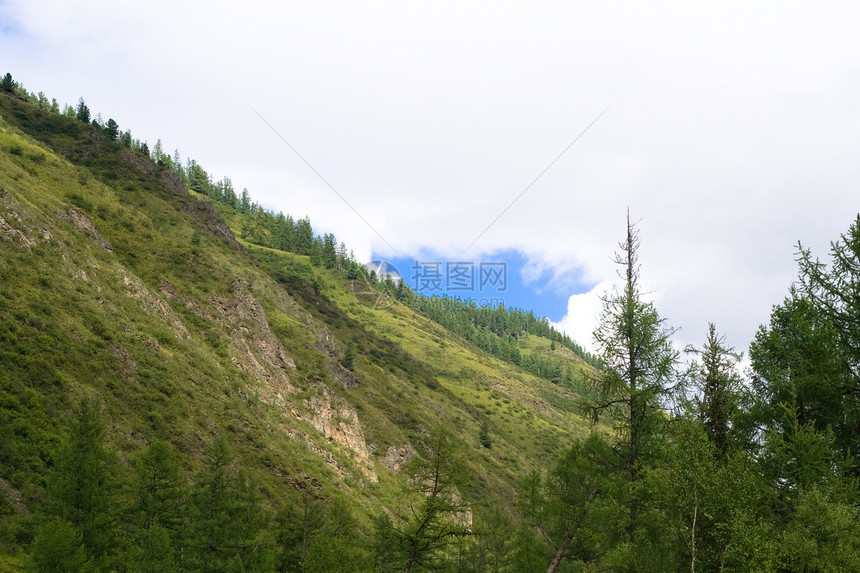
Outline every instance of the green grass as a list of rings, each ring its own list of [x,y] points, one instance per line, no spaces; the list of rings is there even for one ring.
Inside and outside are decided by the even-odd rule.
[[[313,266],[307,257],[235,242],[209,229],[219,215],[238,232],[237,213],[202,196],[165,191],[165,170],[95,134],[90,126],[31,108],[5,95],[0,100],[0,215],[11,230],[0,236],[0,431],[0,474],[36,513],[44,504],[44,480],[72,407],[80,396],[97,397],[108,422],[108,439],[128,480],[136,456],[154,439],[166,440],[181,454],[189,476],[201,467],[203,447],[217,435],[225,436],[240,465],[250,472],[273,511],[297,500],[296,484],[314,480],[324,497],[345,497],[367,528],[371,516],[398,504],[405,481],[380,463],[389,448],[410,445],[419,452],[437,423],[448,428],[472,478],[463,498],[512,510],[514,483],[528,471],[552,466],[570,442],[588,432],[571,392],[486,354],[404,305],[379,310],[341,274]],[[331,425],[362,436],[371,455],[368,460],[317,430],[315,406],[327,398],[339,409]],[[33,525],[22,518],[23,540],[0,538],[0,567],[14,568]],[[549,340],[530,336],[522,343],[525,352],[549,353]],[[348,343],[353,343],[356,355],[352,374],[338,364]],[[478,438],[486,420],[492,447],[483,448]],[[569,357],[579,376],[586,376],[589,367]],[[296,366],[273,362],[280,353]]]

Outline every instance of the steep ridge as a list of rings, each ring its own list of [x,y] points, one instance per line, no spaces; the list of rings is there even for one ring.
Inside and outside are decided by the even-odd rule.
[[[38,523],[29,516],[48,512],[47,481],[59,443],[68,435],[68,421],[80,397],[95,399],[107,423],[106,442],[116,456],[118,470],[129,481],[141,452],[154,441],[166,441],[181,455],[183,471],[190,476],[202,468],[207,445],[220,435],[236,456],[235,466],[251,475],[271,513],[299,504],[308,488],[320,499],[344,499],[365,531],[379,512],[399,514],[407,481],[400,470],[413,455],[426,455],[435,431],[444,426],[470,480],[458,491],[476,525],[487,507],[512,510],[515,484],[527,471],[551,466],[573,438],[588,432],[571,390],[533,376],[487,354],[402,303],[380,308],[369,294],[358,294],[345,274],[312,265],[307,257],[238,242],[212,201],[187,190],[177,178],[139,152],[122,148],[85,123],[37,109],[11,95],[0,94],[0,387],[0,477],[14,522],[0,531],[0,550],[9,556],[10,569],[20,566]],[[549,351],[549,341],[528,336],[522,344]],[[341,364],[348,344],[356,350],[352,369]],[[479,439],[483,427],[489,434],[490,448]]]

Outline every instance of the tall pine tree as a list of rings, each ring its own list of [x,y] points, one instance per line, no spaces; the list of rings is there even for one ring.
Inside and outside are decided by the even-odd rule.
[[[604,296],[602,313],[593,337],[601,351],[603,366],[593,380],[598,395],[586,405],[595,421],[601,416],[608,416],[614,424],[618,437],[616,448],[616,469],[622,472],[629,485],[627,499],[620,500],[628,509],[627,530],[630,544],[635,543],[644,522],[639,484],[643,469],[653,463],[667,418],[663,409],[673,388],[678,355],[669,340],[674,330],[665,326],[653,303],[644,301],[639,285],[638,232],[631,222],[628,211],[626,239],[619,244],[621,251],[615,255],[615,262],[623,268],[619,275],[624,281],[623,288]]]

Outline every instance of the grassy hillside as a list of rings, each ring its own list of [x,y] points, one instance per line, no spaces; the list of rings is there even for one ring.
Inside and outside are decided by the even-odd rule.
[[[402,464],[412,456],[431,457],[431,444],[443,427],[448,432],[452,458],[460,459],[465,477],[458,490],[477,528],[490,507],[513,513],[515,483],[530,470],[548,467],[558,459],[572,439],[589,431],[577,412],[573,390],[539,378],[491,356],[401,303],[381,308],[375,294],[340,272],[313,265],[307,257],[239,242],[210,199],[186,190],[181,180],[140,152],[122,147],[90,125],[36,108],[11,94],[0,94],[0,441],[0,496],[5,520],[0,530],[0,570],[25,567],[32,545],[53,506],[51,476],[80,399],[91,399],[105,422],[118,505],[132,507],[136,463],[153,443],[166,443],[181,459],[181,473],[193,482],[206,469],[207,449],[219,436],[235,457],[230,471],[245,474],[259,494],[261,511],[271,517],[302,507],[308,492],[327,507],[339,502],[355,518],[357,529],[371,536],[374,516],[408,517],[408,484]],[[526,335],[520,342],[524,352],[550,353],[550,340]],[[579,378],[590,369],[563,348]],[[355,353],[350,370],[341,364],[348,347]],[[277,552],[278,536],[273,533],[266,542]]]

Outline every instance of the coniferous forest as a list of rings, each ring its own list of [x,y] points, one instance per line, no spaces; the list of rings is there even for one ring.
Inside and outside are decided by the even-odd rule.
[[[748,349],[733,348],[721,333],[717,316],[699,346],[677,348],[672,327],[643,291],[640,228],[619,218],[618,283],[604,298],[593,354],[528,310],[421,295],[402,282],[370,274],[331,232],[316,236],[310,221],[266,210],[225,177],[217,181],[195,161],[138,140],[112,120],[95,119],[82,97],[75,108],[27,91],[6,74],[0,99],[0,571],[412,571],[511,572],[542,571],[860,571],[860,215],[821,253],[796,245],[797,274]]]

